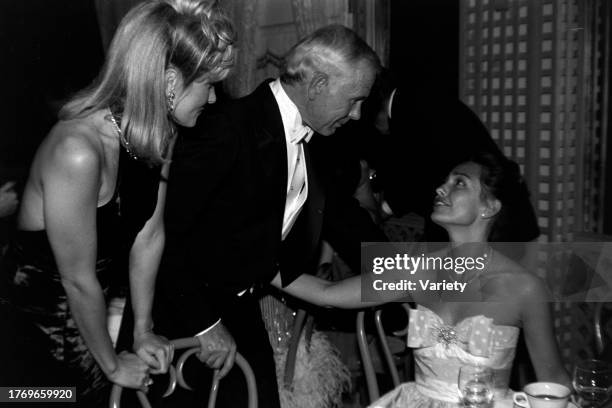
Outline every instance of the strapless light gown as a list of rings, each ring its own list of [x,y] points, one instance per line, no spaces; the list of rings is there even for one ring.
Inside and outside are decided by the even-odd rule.
[[[454,326],[446,325],[437,314],[422,306],[410,311],[408,335],[408,346],[414,348],[415,368],[415,381],[402,384],[386,394],[372,404],[370,408],[454,408],[459,406],[459,392],[457,384],[460,367],[477,365],[489,367],[494,371],[494,400],[504,400],[511,397],[508,388],[509,379],[520,329],[512,326],[493,325],[493,320],[482,315],[469,317],[461,321]]]

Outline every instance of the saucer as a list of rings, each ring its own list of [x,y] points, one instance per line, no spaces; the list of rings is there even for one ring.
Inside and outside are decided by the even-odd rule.
[[[577,404],[571,401],[567,401],[567,408],[580,408]],[[511,399],[510,401],[510,407],[517,408],[522,408],[514,403]],[[506,408],[506,407],[505,403],[504,405],[500,405],[499,408]],[[498,408],[498,406],[495,406],[495,408]]]
[[[513,403],[512,399],[507,400],[505,399],[503,400],[495,401],[494,404],[494,408],[523,408]],[[567,408],[580,408],[578,405],[571,401],[568,401]]]

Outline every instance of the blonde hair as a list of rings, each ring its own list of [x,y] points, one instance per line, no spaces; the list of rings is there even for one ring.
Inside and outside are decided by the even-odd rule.
[[[153,0],[141,4],[132,9],[122,20],[110,45],[105,63],[98,77],[93,84],[76,95],[61,109],[59,119],[70,119],[84,116],[93,111],[112,106],[122,110],[121,130],[132,151],[139,157],[152,163],[164,162],[168,144],[173,134],[173,124],[169,116],[166,95],[166,70],[172,67],[180,73],[185,87],[189,86],[193,81],[205,77],[211,82],[224,79],[234,63],[234,47],[235,35],[232,25],[216,2],[197,0]]]
[[[285,63],[281,71],[281,81],[288,84],[294,84],[302,82],[311,77],[314,72],[319,71],[328,73],[337,72],[341,74],[346,71],[346,66],[353,66],[360,62],[365,62],[374,73],[378,73],[381,68],[379,59],[375,52],[353,31],[341,25],[328,25],[317,30],[297,43],[285,56]]]

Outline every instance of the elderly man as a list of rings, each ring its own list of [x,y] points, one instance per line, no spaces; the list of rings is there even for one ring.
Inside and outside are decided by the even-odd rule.
[[[315,270],[320,241],[323,237],[339,251],[351,252],[346,257],[355,268],[359,267],[359,241],[380,241],[385,239],[366,214],[354,209],[341,208],[331,199],[327,201],[308,151],[308,142],[314,133],[329,137],[347,121],[359,119],[362,101],[367,97],[379,68],[378,57],[353,31],[341,26],[329,26],[316,31],[293,47],[286,57],[286,66],[279,79],[264,82],[251,95],[219,106],[205,117],[194,130],[184,131],[177,140],[168,185],[166,220],[167,246],[161,264],[154,308],[156,331],[170,338],[197,336],[202,345],[201,360],[225,374],[234,362],[235,344],[254,369],[258,386],[260,406],[274,407],[279,405],[273,356],[258,304],[258,289],[272,282],[280,289],[287,289],[306,272]],[[223,379],[217,406],[245,406],[246,394],[241,374],[234,369]],[[354,212],[354,223],[334,224],[334,212]],[[202,371],[202,365],[197,363],[194,371]]]

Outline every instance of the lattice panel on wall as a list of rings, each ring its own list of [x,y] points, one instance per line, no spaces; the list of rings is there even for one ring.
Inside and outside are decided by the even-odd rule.
[[[491,131],[492,135],[506,154],[513,157],[524,167],[525,163],[525,136],[526,132],[527,96],[527,0],[520,2],[513,2],[507,10],[498,10],[491,2],[484,0],[471,0],[464,2],[462,9],[462,55],[461,74],[463,79],[460,83],[461,95],[465,102],[478,113]]]
[[[584,188],[585,194],[580,204],[583,210],[582,231],[586,232],[603,233],[604,194],[606,182],[605,178],[606,146],[606,137],[608,130],[609,98],[607,97],[610,87],[610,55],[612,2],[604,0],[592,0],[583,5],[584,11],[583,25],[585,30],[586,42],[592,44],[592,48],[585,48],[584,52],[592,71],[591,79],[584,88],[585,114],[585,132],[591,136],[584,141],[582,148],[582,157],[584,157]]]
[[[606,109],[607,71],[603,51],[608,45],[608,3],[604,0],[461,0],[460,96],[482,119],[504,153],[520,164],[529,185],[542,233],[541,241],[561,241],[572,239],[572,231],[601,231],[601,197],[604,157],[603,153]],[[585,309],[571,304],[556,304],[555,325],[565,361],[570,364],[575,357],[585,355],[591,346],[591,333],[575,323],[583,320]],[[549,262],[546,254],[537,254],[541,266]]]

